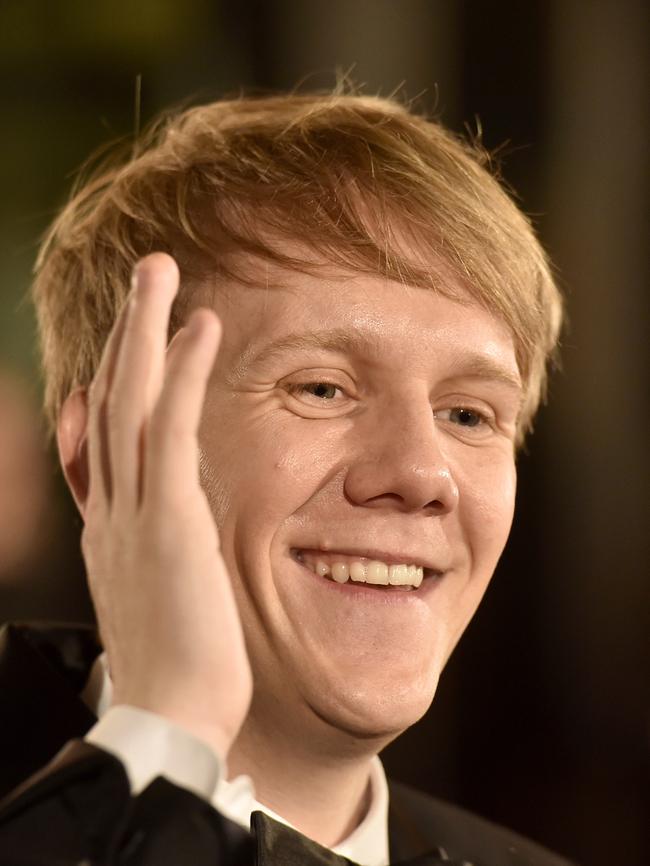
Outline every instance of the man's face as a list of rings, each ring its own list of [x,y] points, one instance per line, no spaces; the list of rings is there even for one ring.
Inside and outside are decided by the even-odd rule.
[[[430,705],[441,670],[481,599],[507,539],[512,520],[516,481],[513,444],[521,393],[512,337],[505,325],[474,303],[462,304],[423,289],[406,287],[379,276],[347,274],[312,276],[276,271],[270,288],[262,275],[259,289],[230,285],[218,289],[215,306],[224,326],[224,340],[208,391],[200,437],[203,484],[219,524],[223,553],[233,581],[255,677],[256,701],[271,725],[274,714],[320,725],[324,722],[359,736],[392,737],[418,719]],[[418,570],[390,566],[419,566],[425,576],[417,589],[345,581],[346,574],[413,579]]]

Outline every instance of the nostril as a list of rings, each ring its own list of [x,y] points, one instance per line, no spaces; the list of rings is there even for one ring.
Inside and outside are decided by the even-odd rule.
[[[444,514],[450,510],[450,504],[446,504],[442,499],[436,499],[429,502],[426,507],[435,514]]]

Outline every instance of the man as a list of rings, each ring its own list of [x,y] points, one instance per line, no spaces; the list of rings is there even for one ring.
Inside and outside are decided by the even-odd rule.
[[[510,532],[515,492],[515,452],[533,420],[559,329],[561,304],[543,254],[526,219],[481,164],[482,157],[439,127],[389,100],[336,94],[236,100],[195,108],[158,126],[135,158],[90,180],[63,210],[40,251],[34,289],[43,345],[47,411],[56,431],[62,465],[84,522],[82,544],[104,652],[100,657],[78,633],[55,634],[14,629],[5,637],[5,679],[21,695],[12,703],[15,732],[29,724],[20,669],[41,670],[44,655],[81,694],[65,694],[66,711],[43,763],[69,738],[83,736],[9,798],[0,817],[0,842],[17,862],[183,863],[338,863],[337,855],[370,866],[416,857],[423,863],[550,864],[564,862],[512,834],[398,786],[388,789],[377,753],[428,710],[444,665],[480,601]]]

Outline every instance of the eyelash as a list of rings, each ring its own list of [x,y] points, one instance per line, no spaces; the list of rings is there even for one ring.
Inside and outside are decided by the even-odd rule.
[[[465,424],[455,423],[460,429],[479,432],[485,431],[486,427],[492,428],[493,424],[493,420],[491,416],[484,412],[478,409],[460,404],[444,410],[434,410],[434,418],[440,419],[441,412],[458,413],[469,413],[477,419],[477,423],[473,424]],[[307,388],[317,386],[323,386],[327,388],[333,388],[341,393],[345,393],[343,388],[335,383],[325,380],[314,380],[312,381],[292,384],[288,386],[289,393],[294,394],[304,393],[308,394]],[[309,394],[318,402],[323,403],[329,402],[334,398],[326,399],[315,394]]]
[[[306,389],[311,386],[325,386],[329,388],[333,388],[342,393],[345,393],[343,388],[335,383],[324,380],[314,380],[314,381],[291,384],[286,388],[291,394],[306,393]],[[319,399],[318,402],[329,402],[329,400]],[[316,395],[312,394],[316,399]]]
[[[454,413],[467,413],[473,416],[477,419],[477,423],[473,424],[463,424],[452,422],[455,426],[464,431],[468,431],[469,435],[483,435],[494,428],[494,420],[492,416],[478,409],[460,404],[462,405],[453,406],[448,409],[434,411],[434,417],[442,421],[451,420],[451,418],[447,419],[439,418],[442,412],[449,413],[450,417]]]

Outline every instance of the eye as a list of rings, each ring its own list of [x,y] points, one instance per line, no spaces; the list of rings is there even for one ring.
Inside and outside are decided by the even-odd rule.
[[[318,402],[324,403],[334,401],[338,395],[345,396],[343,389],[333,383],[325,381],[312,381],[314,382],[297,383],[291,384],[286,388],[292,395],[297,396],[303,395],[314,398]]]
[[[336,396],[336,392],[342,390],[329,382],[312,382],[296,386],[299,391],[303,393],[307,393],[322,400],[332,400]]]
[[[485,413],[473,408],[461,406],[457,406],[446,409],[438,410],[434,412],[434,416],[437,420],[450,423],[450,424],[468,434],[476,437],[488,435],[492,429],[491,418]]]
[[[296,414],[306,418],[337,418],[352,411],[357,404],[354,380],[343,372],[336,370],[306,369],[295,373],[279,383],[287,395],[286,406]]]
[[[449,410],[449,420],[463,427],[473,428],[477,427],[486,422],[485,416],[474,410],[461,407],[457,407]]]

